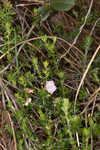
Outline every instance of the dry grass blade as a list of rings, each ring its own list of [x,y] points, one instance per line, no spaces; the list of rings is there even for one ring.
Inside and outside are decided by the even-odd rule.
[[[1,135],[0,140],[1,144],[0,142],[0,148],[2,148],[2,150],[17,150],[17,146],[15,134],[14,125],[12,120],[11,117],[10,113],[7,111],[2,111],[1,119],[2,117],[1,121],[0,126],[1,124],[1,128],[3,132],[1,132],[0,137]],[[12,131],[12,136],[13,137],[9,136],[9,129],[10,127]],[[8,127],[7,129],[5,129],[5,125],[9,126]]]
[[[12,120],[8,111],[7,112],[8,116],[11,126],[13,135],[14,143],[14,149],[17,150],[16,138],[15,135],[14,126]]]
[[[76,108],[76,103],[79,92],[82,85],[87,74],[89,69],[90,69],[90,67],[96,56],[100,48],[100,45],[99,45],[93,55],[88,65],[87,66],[87,67],[83,75],[77,90],[75,98],[74,109],[74,113]]]
[[[0,142],[0,148],[1,146],[2,150],[8,150],[3,146]]]
[[[100,91],[100,86],[91,96],[89,100],[89,101],[84,109],[81,113],[81,114],[85,113],[85,112],[89,106],[94,100],[95,102],[95,98],[93,97],[97,96],[97,95]]]
[[[7,87],[6,86],[3,81],[1,77],[0,80],[0,86],[2,97],[2,101],[4,109],[6,109],[6,101],[12,101],[14,107],[13,108],[14,110],[18,110],[17,104],[16,103],[16,99],[13,95],[10,89]]]
[[[46,58],[45,54],[40,50],[41,49],[37,47],[29,42],[26,43],[29,44],[32,48],[36,49],[40,54],[41,52],[41,55],[45,58]]]
[[[93,2],[93,0],[91,0],[91,2],[87,13],[85,17],[84,23],[82,25],[79,30],[79,32],[75,38],[73,42],[66,53],[61,56],[60,59],[61,59],[67,55],[75,44],[76,44],[77,41],[85,25],[87,20],[92,8]]]
[[[37,37],[25,40],[26,41],[18,42],[20,43],[16,44],[16,47],[20,45],[22,46],[20,46],[18,51],[16,55],[18,56],[20,52],[25,44],[25,43],[36,40],[40,40],[44,37],[42,36],[38,36],[40,37]],[[8,64],[5,68],[0,71],[0,74],[3,74],[11,65],[12,64],[15,62],[16,58],[16,56],[12,59],[11,63]],[[46,36],[50,39],[52,39],[56,37],[57,39],[58,40],[59,40],[69,45],[70,47],[71,45],[71,44],[62,38],[54,36]],[[79,49],[77,47],[73,45],[73,49],[74,48],[79,51]],[[10,49],[11,50],[15,48],[15,47],[15,46]],[[28,38],[28,37],[27,36],[27,38]],[[21,44],[22,44],[22,45],[21,45]]]
[[[96,105],[97,94],[94,99],[94,100],[91,113],[91,117],[93,117],[94,109]]]

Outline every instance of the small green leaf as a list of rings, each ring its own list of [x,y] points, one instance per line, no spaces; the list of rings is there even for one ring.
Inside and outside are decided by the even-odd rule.
[[[43,62],[44,67],[47,68],[49,64],[47,60]]]
[[[35,65],[38,65],[38,58],[37,57],[33,57],[32,59],[32,63]]]
[[[91,45],[92,45],[93,41],[93,38],[89,35],[87,35],[83,43],[83,46],[82,46],[84,50],[89,50]]]
[[[42,111],[43,110],[39,109],[38,112],[40,116],[40,120],[45,121],[46,120],[46,116],[45,115]]]
[[[38,8],[38,12],[41,18],[41,22],[45,21],[49,16],[51,10],[50,10],[48,6],[42,6]]]
[[[33,9],[34,15],[37,15],[38,13],[38,9],[36,8]]]
[[[43,35],[45,36],[42,36],[42,41],[46,42],[48,38],[47,39],[47,35]]]
[[[69,99],[65,98],[63,98],[62,103],[63,101],[62,108],[62,109],[65,114],[66,117],[68,115],[68,111],[70,107]]]
[[[51,2],[51,7],[55,9],[56,10],[60,11],[64,10],[69,11],[75,4],[75,0],[53,0],[49,1]]]
[[[90,137],[91,133],[91,129],[89,128],[83,128],[83,135],[89,137]]]

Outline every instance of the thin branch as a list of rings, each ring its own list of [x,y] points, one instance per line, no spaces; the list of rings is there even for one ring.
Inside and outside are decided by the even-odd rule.
[[[16,138],[14,128],[13,122],[8,111],[7,112],[11,126],[13,135],[14,140],[15,150],[17,150]]]
[[[79,30],[79,32],[75,38],[73,42],[66,53],[61,56],[60,59],[61,59],[67,55],[67,52],[68,54],[71,49],[76,43],[85,25],[89,15],[90,15],[91,9],[93,4],[93,0],[91,0],[90,6],[87,13],[85,17],[84,23],[82,25]]]
[[[16,55],[17,55],[18,56],[20,52],[25,44],[25,43],[36,40],[40,40],[44,37],[42,36],[38,36],[40,37],[37,37],[25,40],[25,41],[20,42],[17,44],[15,45],[18,46],[20,45],[22,46],[20,46],[18,51]],[[4,69],[0,71],[0,74],[4,73],[11,65],[11,64],[15,63],[16,59],[16,56],[12,59],[11,63],[8,64]],[[59,40],[62,41],[70,46],[71,46],[71,44],[65,40],[59,37],[53,36],[47,36],[47,38],[52,39],[56,37],[58,41]],[[79,51],[79,49],[75,46],[73,46],[75,49]],[[15,47],[15,46],[10,49],[11,50],[15,48]],[[33,27],[32,26],[32,28],[33,28]],[[29,32],[28,31],[28,33],[29,33]],[[28,38],[28,37],[27,36],[27,38]],[[21,45],[21,44],[22,44],[22,45]]]
[[[8,150],[3,146],[0,142],[0,147],[4,150]]]
[[[91,96],[86,106],[82,112],[80,113],[82,114],[86,111],[89,106],[95,99],[94,98],[100,91],[100,86]]]
[[[82,85],[89,70],[91,66],[91,65],[93,62],[100,48],[100,45],[99,45],[93,55],[88,65],[87,66],[87,67],[83,75],[77,90],[75,98],[74,109],[74,113],[76,108],[76,103],[79,92]]]

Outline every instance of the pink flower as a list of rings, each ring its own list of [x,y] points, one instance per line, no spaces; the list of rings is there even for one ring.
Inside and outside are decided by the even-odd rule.
[[[45,88],[48,93],[53,94],[56,90],[57,88],[53,80],[51,81],[46,81],[46,83]]]

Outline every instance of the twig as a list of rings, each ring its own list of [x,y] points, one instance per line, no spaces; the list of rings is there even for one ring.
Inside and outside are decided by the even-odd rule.
[[[37,37],[25,40],[25,41],[20,42],[17,44],[15,45],[18,46],[20,45],[22,46],[20,46],[18,51],[16,55],[18,56],[21,50],[27,41],[28,42],[36,40],[40,40],[44,37],[42,36],[38,36],[40,37]],[[12,59],[11,63],[8,64],[4,69],[0,71],[0,74],[4,73],[11,65],[12,64],[16,61],[16,56]],[[59,37],[56,37],[57,39],[58,40],[62,41],[70,46],[71,46],[71,44],[65,40]],[[56,36],[47,36],[47,38],[51,39],[56,38],[54,37]],[[73,46],[75,49],[79,51],[79,49],[75,46]],[[11,50],[15,48],[15,47],[15,46],[10,49]],[[33,28],[33,27],[32,26],[32,28]],[[30,28],[30,30],[31,30],[31,29]],[[29,32],[28,31],[28,33],[29,33]],[[21,45],[21,44],[22,44],[22,45]]]
[[[6,110],[6,106],[5,102],[4,93],[2,91],[2,101],[4,110]]]
[[[86,106],[80,114],[82,114],[86,111],[89,106],[94,100],[94,95],[95,97],[98,93],[99,91],[100,93],[100,86],[91,96],[89,100],[89,101]]]
[[[74,113],[76,108],[76,103],[79,92],[83,82],[84,82],[84,80],[87,74],[89,69],[90,69],[91,65],[95,58],[100,48],[100,45],[99,45],[93,55],[88,65],[87,66],[87,67],[83,75],[77,90],[75,98],[74,109]]]
[[[5,83],[11,87],[19,91],[19,92],[23,92],[24,91],[20,89],[14,85],[10,83],[11,82],[4,79],[1,80],[5,82],[3,83]]]
[[[76,133],[77,144],[79,148],[80,146],[79,137],[77,132]],[[80,148],[78,149],[80,150]]]
[[[4,108],[5,109],[6,109],[5,98],[5,96],[7,101],[13,100],[12,101],[15,108],[12,109],[14,110],[18,110],[17,104],[16,103],[16,99],[12,94],[8,87],[7,88],[7,84],[5,87],[4,81],[3,83],[2,78],[0,78],[0,87],[2,95],[2,101]]]
[[[97,24],[100,20],[100,18],[98,18],[95,23],[93,27],[92,28],[91,33],[90,31],[90,35],[92,35],[95,28]]]
[[[16,56],[15,56],[11,62],[11,63],[8,64],[4,69],[0,71],[0,74],[4,73],[11,65],[13,63],[16,61]],[[35,26],[33,24],[29,31],[26,37],[28,40],[28,38],[30,35],[32,31]],[[17,55],[18,56],[21,50],[25,44],[25,42],[19,42],[23,44],[20,46],[18,51],[16,55]],[[9,50],[11,50],[16,47],[14,45],[14,47]],[[20,44],[19,43],[19,45],[20,45]],[[17,45],[16,44],[16,46],[17,46]]]
[[[65,51],[65,55],[64,53],[60,58],[61,59],[67,55],[67,52],[68,54],[71,49],[76,43],[85,25],[88,17],[91,11],[92,6],[93,4],[93,0],[91,0],[90,6],[87,13],[85,17],[84,23],[82,25],[79,30],[79,32],[75,38],[73,42],[66,53]]]
[[[0,147],[4,150],[8,150],[3,146],[0,142]]]
[[[94,98],[93,106],[92,109],[91,114],[91,118],[93,115],[95,106],[97,94]]]
[[[83,70],[85,70],[86,66],[87,60],[88,49],[85,49],[85,53],[84,62],[84,66]],[[100,18],[98,18],[93,26],[91,31],[89,35],[92,36],[94,30],[97,24],[100,20]]]
[[[14,140],[15,150],[17,150],[17,147],[15,134],[13,122],[8,111],[7,112],[11,126],[13,135]]]
[[[4,109],[6,109],[5,101],[4,96],[3,90],[2,92],[1,90],[2,97],[2,101]],[[1,78],[0,79],[0,89],[3,89],[4,88],[4,84]]]
[[[40,53],[41,53],[41,55],[45,58],[46,58],[45,54],[40,50],[41,49],[37,47],[29,42],[26,43],[31,46],[31,47],[35,49]]]
[[[91,150],[93,150],[93,131],[92,130],[94,129],[91,129]],[[91,126],[91,128],[92,128],[92,127]]]

